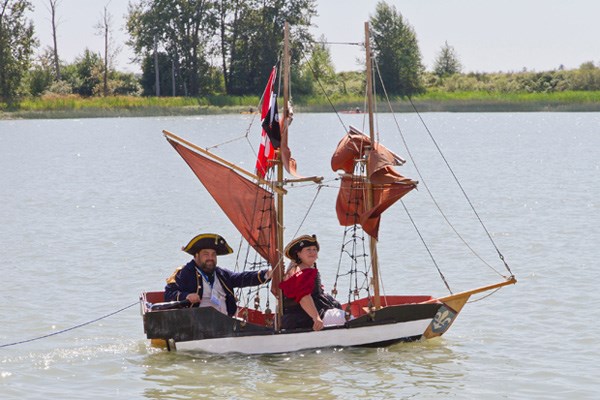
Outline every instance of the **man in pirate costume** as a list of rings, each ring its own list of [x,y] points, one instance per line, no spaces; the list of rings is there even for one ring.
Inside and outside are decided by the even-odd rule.
[[[189,300],[192,306],[207,307],[213,307],[219,311],[230,316],[234,315],[237,309],[235,297],[232,288],[239,287],[255,286],[265,283],[271,278],[272,270],[252,271],[237,273],[217,266],[217,256],[231,254],[233,251],[222,236],[216,234],[204,233],[194,237],[182,250],[193,256],[192,260],[182,267],[178,268],[167,280],[167,284],[165,288],[165,301],[176,301]]]

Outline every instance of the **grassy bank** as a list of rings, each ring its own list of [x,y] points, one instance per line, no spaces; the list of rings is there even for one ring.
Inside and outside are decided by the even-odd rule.
[[[412,102],[406,99],[395,98],[390,100],[394,112],[411,112],[415,109],[421,112],[537,112],[580,111],[600,111],[600,91],[588,92],[583,91],[579,92],[533,93],[511,93],[507,94],[491,92],[430,92],[413,98]],[[337,110],[350,110],[358,107],[363,109],[363,103],[356,99],[350,103],[342,99],[338,99],[334,102]],[[310,102],[302,107],[313,111],[332,111],[324,102]],[[387,104],[379,100],[378,109],[383,112],[390,110]]]
[[[26,99],[10,107],[0,103],[0,119],[123,117],[187,115],[248,112],[257,108],[259,97],[211,96],[200,98],[172,97],[142,97],[124,96],[84,98],[70,95]],[[600,111],[600,91],[588,92],[573,92],[537,93],[512,93],[506,94],[482,92],[432,92],[413,98],[412,103],[405,99],[391,99],[392,106],[395,112],[406,112],[413,111],[413,107],[422,112],[523,112],[556,111]],[[364,107],[364,100],[355,96],[339,97],[329,99],[323,97],[295,98],[295,107],[297,111],[312,112],[332,112],[331,101],[337,111],[351,110]],[[381,112],[389,111],[387,106],[381,100],[378,107]]]

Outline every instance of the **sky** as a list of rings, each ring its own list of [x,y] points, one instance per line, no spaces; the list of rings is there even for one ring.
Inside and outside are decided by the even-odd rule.
[[[463,72],[489,72],[545,71],[560,68],[573,69],[590,60],[600,66],[600,0],[388,0],[415,31],[424,64],[428,70],[432,69],[435,60],[445,42],[453,47],[463,66]],[[128,0],[60,0],[58,11],[58,48],[61,59],[71,64],[87,48],[100,53],[103,49],[103,38],[95,34],[94,26],[100,21],[105,4],[113,17],[115,40],[123,47],[116,61],[116,68],[121,71],[140,72],[140,66],[131,63],[133,53],[124,43],[127,39],[125,24]],[[364,24],[375,12],[376,0],[317,0],[318,17],[313,19],[312,33],[317,39],[323,35],[330,42],[360,42],[364,40]],[[50,46],[52,42],[48,0],[31,0],[36,10],[28,16],[33,20],[40,47]],[[336,72],[362,69],[356,60],[364,56],[358,46],[331,45],[330,49]]]

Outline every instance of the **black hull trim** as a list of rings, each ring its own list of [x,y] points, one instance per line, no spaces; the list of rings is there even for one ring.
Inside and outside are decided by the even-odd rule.
[[[255,336],[283,335],[292,333],[311,332],[310,328],[277,332],[272,328],[249,323],[223,314],[210,307],[204,308],[193,308],[153,311],[148,311],[143,314],[145,334],[150,339],[172,340],[176,342],[182,342],[209,339]],[[386,307],[371,314],[367,314],[347,322],[344,326],[334,327],[326,329],[352,329],[366,327],[371,327],[420,320],[433,319],[441,305],[440,303],[431,303],[427,304],[408,304]],[[411,341],[418,340],[420,336],[414,337],[402,338],[384,343],[372,343],[373,346],[385,345],[400,341]]]

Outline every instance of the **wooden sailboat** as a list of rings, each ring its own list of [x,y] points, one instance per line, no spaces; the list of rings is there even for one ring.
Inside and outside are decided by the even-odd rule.
[[[294,173],[294,163],[287,145],[289,113],[287,79],[284,78],[283,121],[281,125],[281,143],[273,163],[277,170],[270,179],[244,170],[229,162],[170,132],[164,131],[165,137],[186,162],[248,243],[275,270],[270,289],[278,304],[275,311],[240,305],[237,315],[231,318],[212,308],[187,308],[185,304],[164,304],[164,292],[143,292],[140,298],[145,332],[148,338],[165,344],[169,350],[188,350],[220,353],[233,352],[258,354],[287,352],[320,347],[365,346],[383,346],[398,342],[430,339],[444,334],[472,295],[502,287],[517,282],[512,273],[500,282],[443,297],[424,295],[381,295],[380,290],[377,239],[381,214],[396,201],[416,187],[416,182],[397,173],[393,167],[401,158],[374,140],[371,53],[369,42],[369,23],[365,27],[366,41],[369,136],[353,128],[344,135],[332,159],[332,169],[343,171],[336,212],[341,225],[361,230],[368,237],[370,261],[367,269],[372,278],[364,297],[356,290],[343,305],[348,321],[342,326],[328,327],[320,331],[280,329],[279,320],[282,314],[281,295],[278,285],[282,278],[284,237],[283,238],[285,184],[308,181],[319,182],[321,178],[284,178],[284,169]],[[289,76],[288,28],[286,24],[283,63],[284,76]]]

